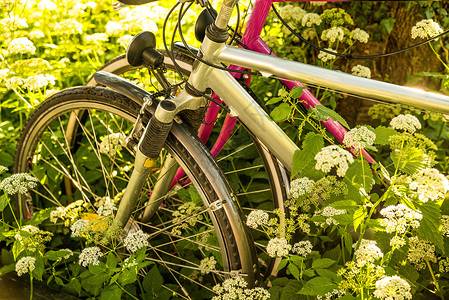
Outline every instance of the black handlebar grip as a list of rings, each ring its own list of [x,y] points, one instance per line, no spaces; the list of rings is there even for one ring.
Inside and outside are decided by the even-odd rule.
[[[164,145],[170,130],[173,122],[165,123],[161,122],[154,117],[152,117],[146,129],[141,141],[139,145],[139,150],[147,157],[156,161]]]

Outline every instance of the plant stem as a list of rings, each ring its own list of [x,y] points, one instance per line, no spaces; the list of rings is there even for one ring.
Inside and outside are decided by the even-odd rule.
[[[441,292],[438,282],[436,278],[429,262],[427,258],[425,258],[426,263],[431,275],[434,282],[435,286],[437,290],[437,291],[441,293]],[[444,299],[443,297],[442,299]]]
[[[135,296],[131,294],[127,291],[117,282],[114,283],[123,291],[134,299],[136,300],[140,300],[139,299],[135,297]]]
[[[30,300],[32,300],[33,296],[33,277],[34,276],[30,275]]]

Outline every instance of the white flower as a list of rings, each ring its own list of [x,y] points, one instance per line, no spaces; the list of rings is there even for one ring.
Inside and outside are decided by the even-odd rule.
[[[429,37],[433,37],[438,35],[442,33],[444,31],[440,28],[439,24],[430,19],[426,19],[428,20],[423,20],[419,22],[414,26],[412,27],[411,34],[412,38],[415,39],[418,37],[425,39]]]
[[[64,259],[66,259],[71,258],[69,257],[73,255],[73,251],[71,249],[65,248],[64,249],[60,249],[60,251],[65,251],[68,253],[62,258]]]
[[[376,137],[375,133],[364,126],[359,127],[351,129],[350,131],[345,134],[343,142],[346,146],[351,147],[358,149],[373,145]]]
[[[200,261],[200,263],[199,268],[201,269],[201,273],[203,274],[207,274],[210,273],[211,270],[215,270],[215,268],[217,261],[216,261],[214,256],[209,257],[211,258],[205,258]]]
[[[324,62],[325,62],[336,59],[336,56],[333,54],[328,53],[323,51],[319,51],[321,52],[318,55],[318,59],[319,59]],[[336,52],[336,50],[334,50],[331,48],[327,48],[325,49],[332,52]]]
[[[279,13],[282,19],[288,20],[289,19],[292,17],[293,9],[294,8],[293,5],[289,4],[284,6],[279,10]]]
[[[32,41],[25,37],[20,37],[22,38],[17,38],[12,40],[9,44],[7,50],[11,53],[19,53],[24,54],[28,53],[33,54],[35,53],[36,49]]]
[[[306,13],[302,19],[302,26],[311,27],[314,25],[320,25],[322,21],[319,15],[315,13]]]
[[[79,256],[79,265],[84,266],[82,267],[87,267],[91,264],[95,265],[99,265],[99,258],[103,256],[103,252],[102,254],[100,247],[90,247],[83,249]]]
[[[441,222],[441,231],[443,235],[449,237],[449,215],[442,215]]]
[[[140,230],[133,232],[128,234],[128,235],[124,240],[124,245],[129,252],[135,252],[139,249],[145,247],[149,245],[148,241],[149,235],[145,233],[141,230]]]
[[[392,205],[382,209],[379,213],[386,218],[380,220],[380,224],[385,227],[387,233],[392,233],[396,232],[399,234],[404,234],[409,226],[413,228],[418,228],[420,224],[419,220],[420,221],[423,217],[420,211],[415,211],[407,207],[403,204],[399,204],[395,206]]]
[[[292,252],[297,254],[303,257],[305,257],[311,253],[313,247],[310,241],[301,241],[299,242],[294,244],[292,250]]]
[[[292,13],[291,17],[294,21],[301,22],[306,13],[306,11],[299,7],[294,7],[292,11]]]
[[[330,172],[333,167],[337,167],[337,175],[343,178],[346,172],[349,167],[348,163],[352,163],[354,160],[352,154],[338,146],[334,145],[330,145],[322,148],[320,152],[316,154],[315,159],[317,162],[315,167],[317,170],[321,170],[326,173]]]
[[[357,264],[359,267],[367,264],[368,263],[373,263],[375,260],[380,259],[383,257],[383,253],[377,245],[376,241],[363,239],[362,240],[359,247],[355,252],[354,255],[356,259]],[[356,244],[353,245],[356,246]]]
[[[9,30],[13,30],[19,28],[27,28],[28,26],[26,19],[20,17],[11,12],[10,12],[8,16],[1,20],[0,21],[0,25],[5,27],[9,29]]]
[[[367,78],[371,78],[371,70],[367,67],[360,65],[355,65],[351,70],[352,74],[358,76]]]
[[[401,114],[392,119],[390,123],[390,125],[393,129],[406,131],[412,134],[417,130],[421,129],[421,124],[415,116],[408,114],[405,115]]]
[[[326,4],[328,2],[326,1],[312,1],[309,3],[313,6],[322,6]]]
[[[296,179],[291,182],[290,195],[294,198],[298,198],[311,192],[314,185],[315,185],[315,181],[312,180],[306,177],[303,177]]]
[[[29,35],[31,39],[37,39],[45,37],[45,34],[40,30],[34,30],[30,32]]]
[[[219,296],[214,296],[211,300],[225,300],[240,299],[263,300],[268,300],[270,297],[270,293],[266,290],[262,288],[258,287],[251,289],[247,289],[247,283],[244,279],[240,277],[226,279],[219,285],[213,286],[213,291]]]
[[[56,77],[52,75],[48,74],[37,74],[39,75],[34,75],[29,77],[24,80],[24,86],[31,91],[37,91],[45,87],[50,84],[53,85],[55,84]]]
[[[117,210],[117,208],[115,204],[108,198],[103,205],[100,206],[97,211],[98,215],[103,216],[111,216],[113,215],[115,210]]]
[[[15,270],[16,270],[18,276],[20,276],[26,273],[32,272],[35,268],[35,264],[36,260],[35,258],[30,256],[28,256],[21,258],[16,264]]]
[[[435,255],[435,246],[429,242],[425,240],[420,239],[417,237],[411,237],[409,240],[409,244],[410,246],[407,258],[412,264],[414,264],[417,270],[420,270],[426,267],[425,260],[427,260],[436,263],[437,259]]]
[[[272,238],[268,243],[266,248],[267,252],[270,257],[274,257],[279,256],[277,257],[287,256],[291,248],[291,247],[284,238]]]
[[[400,248],[406,244],[406,240],[402,237],[398,236],[394,236],[390,241],[390,246],[397,249]]]
[[[2,81],[6,79],[10,72],[10,70],[6,68],[4,69],[0,69],[0,81]]]
[[[357,29],[352,30],[350,34],[350,37],[353,39],[362,43],[367,43],[369,39],[369,34],[365,31],[359,28],[355,28]]]
[[[83,235],[87,232],[89,224],[89,221],[83,219],[79,219],[72,224],[70,228],[72,232],[71,236],[74,237],[83,237]]]
[[[23,86],[24,79],[20,77],[15,76],[8,79],[6,79],[6,84],[5,84],[8,89],[14,89],[20,87],[22,84]]]
[[[325,223],[328,225],[339,225],[339,222],[334,219],[333,216],[345,214],[346,212],[346,210],[342,209],[336,209],[330,206],[325,206],[321,212],[317,211],[317,214],[319,214],[325,217],[326,218]]]
[[[333,27],[329,29],[323,31],[321,38],[324,40],[327,40],[331,42],[329,43],[333,43],[338,40],[339,41],[343,41],[344,37],[345,34],[343,29],[339,27]]]
[[[444,195],[448,192],[449,188],[449,182],[447,178],[436,169],[431,168],[426,168],[412,175],[412,179],[415,180],[409,185],[410,189],[415,191],[420,201],[427,202],[429,199],[434,201],[444,197]]]
[[[57,5],[53,2],[49,0],[41,0],[37,5],[39,9],[40,10],[44,11],[45,10],[55,10],[57,9]]]
[[[117,40],[118,43],[125,48],[127,48],[133,37],[134,36],[129,35],[125,35],[121,37]]]
[[[66,34],[70,35],[71,34],[81,34],[83,31],[83,25],[79,22],[74,19],[65,19],[55,25],[55,30],[59,32],[61,34]]]
[[[91,43],[99,45],[102,42],[108,41],[109,38],[107,34],[105,33],[95,33],[93,34],[84,36],[84,39],[86,43]]]
[[[102,153],[111,156],[115,156],[116,152],[121,150],[123,145],[126,145],[126,137],[123,133],[119,132],[121,133],[114,133],[104,137],[100,145],[100,153]]]
[[[18,193],[22,194],[26,193],[30,189],[35,188],[38,180],[33,176],[26,173],[19,173],[11,175],[10,177],[4,179],[0,184],[0,188],[10,195]]]
[[[250,212],[250,213],[247,217],[246,225],[249,227],[256,229],[259,226],[264,226],[268,225],[268,223],[269,217],[267,213],[261,210],[254,210]]]
[[[439,262],[439,269],[440,273],[448,273],[449,271],[449,258],[446,257],[445,259],[441,259]]]
[[[121,23],[113,21],[108,21],[106,25],[106,34],[110,36],[114,36],[122,34],[126,29]]]
[[[391,300],[398,300],[411,299],[412,297],[410,292],[411,288],[409,284],[403,279],[398,276],[394,275],[395,276],[388,276],[381,279],[376,282],[376,289],[373,293],[375,297],[382,299]]]
[[[345,294],[346,296],[346,291],[342,289],[333,289],[332,291],[325,294],[323,299],[323,296],[317,295],[317,300],[328,300],[337,299],[343,297]]]

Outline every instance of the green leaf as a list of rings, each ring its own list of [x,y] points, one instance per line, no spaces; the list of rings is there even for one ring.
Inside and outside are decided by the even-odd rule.
[[[79,296],[81,292],[81,285],[80,281],[76,278],[72,278],[70,282],[64,286],[67,288],[76,292],[78,295]]]
[[[350,128],[345,119],[338,114],[338,113],[333,110],[322,105],[316,105],[314,108],[320,117],[322,116],[327,117],[333,120],[338,122],[342,125],[348,129]]]
[[[316,270],[319,269],[324,269],[329,267],[335,263],[337,263],[333,260],[328,258],[321,258],[323,259],[318,259],[313,261],[312,266],[312,268]]]
[[[150,294],[155,293],[161,288],[163,283],[163,279],[157,267],[158,266],[153,266],[144,278],[142,284],[145,291],[146,292]]]
[[[279,122],[287,120],[289,118],[292,108],[288,103],[283,103],[273,109],[270,114],[271,117],[275,122]]]
[[[297,280],[292,279],[288,281],[288,282],[282,290],[281,295],[279,299],[282,300],[296,300],[305,299],[303,295],[298,295],[298,290],[302,287],[300,282]]]
[[[277,272],[278,271],[282,269],[288,264],[289,260],[287,259],[282,259],[277,268]]]
[[[296,265],[292,263],[291,262],[288,266],[288,269],[293,276],[298,280],[299,280],[300,275],[300,271]]]
[[[442,251],[444,251],[444,247],[443,238],[441,233],[438,229],[441,224],[441,211],[439,205],[434,202],[430,201],[418,206],[418,208],[421,212],[423,216],[422,220],[420,221],[420,225],[417,230],[418,236],[419,237],[433,243]]]
[[[116,264],[117,264],[117,260],[116,256],[112,253],[109,253],[107,257],[107,259],[106,264],[107,268],[111,269],[115,268]]]
[[[298,173],[306,169],[306,168],[310,168],[313,163],[314,165],[314,159],[315,155],[319,152],[324,145],[324,141],[322,135],[311,132],[306,135],[302,146],[302,150],[295,151],[293,158],[293,165],[292,176],[294,176]]]
[[[321,276],[326,277],[336,282],[337,281],[340,279],[340,276],[336,275],[338,274],[330,270],[324,269],[316,269],[317,274]]]
[[[398,134],[399,133],[395,130],[394,129],[382,126],[378,126],[374,131],[375,135],[376,133],[376,138],[374,142],[374,144],[381,145],[385,145],[389,143],[389,138],[390,136]]]
[[[67,250],[60,250],[56,251],[52,250],[50,250],[46,252],[44,256],[46,259],[55,261],[61,259],[71,253],[71,251]]]
[[[374,183],[373,174],[371,170],[370,165],[365,161],[355,160],[349,167],[345,175],[345,179],[348,185],[352,185],[352,187],[357,189],[364,188],[365,192],[368,193],[370,192]]]
[[[266,105],[274,104],[279,102],[283,100],[283,98],[281,97],[274,97],[272,98],[266,102]]]
[[[329,278],[321,276],[318,276],[313,278],[305,283],[303,287],[299,292],[300,294],[309,295],[324,295],[329,292],[338,287],[335,283],[332,282]]]
[[[396,20],[393,18],[383,18],[380,23],[381,26],[385,29],[386,33],[390,34],[393,28],[394,24]]]
[[[119,278],[118,279],[118,283],[119,281],[120,285],[124,286],[131,283],[135,282],[137,279],[137,274],[131,270],[127,269],[123,270]]]
[[[41,281],[42,281],[42,276],[44,272],[44,262],[42,258],[42,257],[38,256],[40,257],[34,257],[36,258],[35,265],[35,269],[32,271],[33,277]]]
[[[108,286],[101,292],[99,300],[119,300],[121,299],[122,291],[117,285],[110,285],[112,286]]]
[[[342,201],[337,201],[330,204],[330,206],[336,209],[354,210],[355,209],[359,206],[355,201],[351,200],[340,200]]]
[[[425,168],[430,167],[430,160],[423,150],[413,147],[408,147],[401,150],[396,150],[391,152],[390,156],[396,168],[408,174],[412,174],[420,170]]]
[[[296,99],[302,96],[303,91],[305,88],[306,87],[301,87],[297,86],[295,87],[291,90],[290,94],[289,94],[291,98]]]
[[[361,206],[354,212],[353,221],[354,231],[357,231],[358,228],[362,223],[367,215],[367,211],[366,207],[362,206]]]
[[[9,198],[7,194],[5,193],[0,196],[0,212],[1,212],[6,208],[4,207],[8,206],[9,200]]]

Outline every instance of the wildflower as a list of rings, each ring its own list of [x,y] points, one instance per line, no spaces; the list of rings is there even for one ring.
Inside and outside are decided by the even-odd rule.
[[[413,182],[411,182],[409,186],[411,190],[415,191],[420,201],[427,202],[429,199],[434,201],[444,197],[449,189],[449,182],[447,178],[437,170],[432,168],[426,168],[412,175]]]
[[[360,77],[371,78],[371,72],[369,68],[361,65],[355,65],[351,70],[352,74]]]
[[[259,226],[267,226],[268,224],[268,220],[269,218],[267,213],[261,210],[254,210],[250,212],[250,213],[247,217],[246,225],[249,227],[256,229]]]
[[[35,266],[36,258],[29,256],[25,256],[27,257],[23,257],[16,263],[16,267],[15,268],[18,276],[21,276],[26,273],[32,272],[35,268]]]
[[[100,145],[100,153],[102,153],[111,156],[115,156],[116,152],[121,150],[123,145],[126,145],[126,137],[123,133],[119,132],[121,133],[114,133],[104,137]]]
[[[398,115],[401,111],[401,107],[397,105],[374,104],[374,105],[369,108],[368,113],[373,119],[379,119],[383,122],[385,122],[389,119],[391,119]]]
[[[111,216],[113,215],[115,210],[117,210],[117,208],[115,204],[109,199],[110,200],[106,200],[104,204],[100,206],[97,212],[99,216]]]
[[[267,248],[267,252],[270,257],[274,257],[279,256],[277,257],[287,256],[292,246],[288,244],[286,239],[282,238],[272,238],[268,243]]]
[[[412,38],[415,39],[418,37],[425,39],[429,37],[431,38],[438,35],[442,33],[444,31],[440,28],[439,24],[430,19],[424,19],[416,24],[416,25],[412,27],[411,34]]]
[[[376,282],[376,289],[373,293],[375,297],[382,299],[392,300],[396,300],[411,299],[412,297],[410,292],[411,288],[407,281],[403,279],[398,276],[394,275],[395,276],[387,276],[381,279]]]
[[[135,258],[131,258],[133,257],[131,256],[127,258],[122,262],[122,269],[130,268],[138,265],[138,263],[137,263]]]
[[[201,273],[203,274],[207,274],[210,273],[211,270],[215,270],[215,268],[217,261],[216,261],[214,256],[209,257],[211,258],[205,258],[200,261],[200,263],[199,268],[201,269]]]
[[[405,115],[401,114],[392,119],[390,123],[390,125],[393,129],[398,130],[403,130],[405,131],[413,134],[417,129],[421,129],[421,124],[415,116],[408,114]]]
[[[39,39],[45,37],[45,34],[40,30],[34,30],[30,32],[29,35],[31,39]]]
[[[46,74],[40,74],[32,76],[31,76],[25,79],[24,82],[24,86],[31,91],[37,91],[45,87],[50,84],[53,85],[55,84],[56,77],[52,75]]]
[[[343,41],[345,34],[343,29],[339,27],[333,27],[329,29],[323,31],[321,38],[324,40],[328,40],[331,43],[333,43],[338,40],[339,41]]]
[[[291,19],[293,11],[294,6],[290,4],[283,6],[279,11],[279,13],[282,19],[288,20]]]
[[[354,261],[350,261],[345,264],[345,268],[342,268],[336,272],[338,275],[343,277],[343,279],[339,284],[339,288],[346,290],[351,290],[358,294],[360,294],[367,290],[372,289],[376,281],[383,277],[384,277],[385,271],[383,267],[374,264],[370,262],[366,262],[366,264],[360,264]]]
[[[73,251],[71,249],[65,248],[64,249],[60,249],[59,251],[63,251],[68,253],[62,258],[65,259],[71,258],[69,257],[73,255]]]
[[[10,72],[10,70],[6,68],[4,69],[0,69],[0,81],[2,81],[6,79]]]
[[[23,85],[24,79],[20,77],[15,76],[6,80],[6,84],[5,84],[8,89],[15,89]]]
[[[83,237],[84,234],[88,231],[89,221],[83,219],[79,219],[72,224],[70,228],[72,232],[71,236],[74,237]]]
[[[13,30],[19,28],[27,28],[28,26],[26,19],[20,17],[11,12],[3,19],[0,20],[0,25],[5,27],[12,31]]]
[[[119,44],[125,48],[127,48],[133,37],[130,35],[125,35],[121,37],[116,41],[119,43]]]
[[[36,227],[31,225],[27,225],[22,228],[15,234],[14,238],[24,246],[27,250],[32,252],[41,251],[45,250],[45,243],[50,241],[53,235],[51,232],[42,230]]]
[[[57,5],[53,2],[50,0],[41,0],[37,5],[39,9],[40,10],[44,11],[45,10],[55,10],[57,9]]]
[[[306,177],[302,177],[297,179],[296,179],[291,182],[290,195],[294,198],[299,198],[299,197],[307,194],[310,193],[316,182]]]
[[[423,269],[425,266],[425,261],[427,260],[436,263],[437,259],[435,255],[435,246],[429,242],[425,240],[420,239],[417,237],[411,237],[409,240],[409,244],[410,246],[407,258],[410,262],[410,263],[414,264],[416,269],[419,270]]]
[[[348,168],[348,163],[352,163],[354,160],[351,154],[347,151],[338,146],[334,145],[330,145],[322,148],[320,152],[316,154],[315,159],[317,162],[315,167],[317,170],[321,170],[326,173],[330,172],[333,167],[337,167],[337,175],[343,178]]]
[[[442,215],[441,222],[441,231],[443,235],[449,237],[449,215]]]
[[[190,227],[195,225],[199,221],[203,219],[203,215],[200,214],[195,216],[191,216],[200,208],[195,203],[191,202],[186,202],[180,206],[177,210],[173,212],[173,216],[172,223],[183,223],[172,228],[172,233],[176,235],[181,235],[183,230],[188,230]]]
[[[4,179],[0,184],[0,189],[4,190],[7,193],[11,195],[18,193],[22,194],[26,193],[30,189],[35,188],[38,180],[33,176],[26,173],[19,173],[11,175],[10,177]]]
[[[59,92],[61,90],[57,89],[47,89],[45,92],[45,97],[47,98]]]
[[[357,29],[352,30],[350,34],[350,37],[354,40],[358,41],[362,43],[367,43],[369,39],[369,34],[365,31],[359,28],[355,28]]]
[[[106,34],[110,36],[114,36],[119,35],[124,32],[125,29],[126,31],[126,28],[124,28],[123,24],[113,21],[108,21],[106,25]]]
[[[390,241],[390,246],[397,249],[400,248],[406,244],[406,240],[402,237],[398,236],[394,236]]]
[[[84,36],[84,39],[86,43],[90,43],[98,45],[102,42],[108,41],[108,35],[105,33],[95,33],[93,34]]]
[[[380,259],[383,257],[383,253],[377,245],[376,241],[363,239],[362,240],[359,247],[355,252],[354,254],[358,266],[363,266],[367,264],[368,263],[374,263],[375,260]],[[356,244],[354,244],[355,248]]]
[[[322,203],[326,200],[330,199],[331,196],[345,195],[348,193],[348,189],[346,183],[340,180],[338,180],[336,176],[327,176],[317,181],[310,194],[310,198],[312,202],[317,204]]]
[[[83,249],[79,256],[79,265],[83,266],[84,267],[88,267],[90,264],[97,265],[100,263],[99,258],[103,256],[103,252],[102,254],[100,247],[90,247]]]
[[[319,295],[317,295],[317,300],[326,300],[337,299],[343,297],[345,294],[346,296],[346,291],[342,289],[333,289],[332,291],[325,294],[324,297]]]
[[[124,245],[128,251],[133,253],[137,251],[137,250],[141,248],[146,247],[149,245],[148,241],[149,235],[145,233],[141,230],[140,230],[133,232],[128,234],[128,235],[124,240]]]
[[[318,25],[320,25],[322,21],[319,15],[315,13],[306,13],[302,19],[302,26],[311,27],[314,25],[320,26]]]
[[[449,259],[447,256],[445,259],[441,259],[439,262],[439,269],[440,273],[448,273],[449,271]]]
[[[423,217],[420,211],[415,211],[407,207],[403,204],[399,204],[395,206],[392,205],[382,209],[379,213],[386,218],[380,220],[380,224],[385,227],[387,233],[392,233],[396,232],[399,234],[404,234],[409,226],[413,228],[418,228],[420,224],[419,220],[420,221]]]
[[[346,212],[346,210],[342,209],[336,209],[330,206],[327,206],[323,208],[322,211],[316,211],[316,215],[317,214],[321,215],[326,218],[325,223],[328,225],[339,225],[339,222],[334,219],[333,216],[345,214]],[[320,224],[323,225],[325,224]]]
[[[313,247],[310,241],[301,241],[299,242],[294,244],[292,250],[292,252],[297,254],[303,257],[305,257],[311,253]]]
[[[12,40],[9,44],[7,50],[11,53],[19,53],[24,54],[28,53],[33,54],[35,53],[36,49],[32,41],[25,37],[20,37],[22,38],[17,38]]]
[[[318,59],[319,59],[323,62],[325,62],[336,59],[336,56],[333,54],[328,53],[323,51],[319,51],[321,52],[318,55]],[[327,48],[325,49],[331,52],[337,52],[331,48]]]
[[[4,174],[3,173],[8,171],[8,168],[4,166],[0,165],[0,174]]]
[[[247,289],[247,283],[244,279],[240,277],[226,279],[219,285],[213,286],[213,290],[217,295],[212,298],[212,300],[234,300],[243,299],[262,300],[266,300],[270,298],[270,293],[266,290],[260,287],[258,287],[251,289]]]
[[[62,34],[68,34],[66,35],[75,34],[81,34],[83,31],[83,25],[74,19],[66,19],[56,24],[55,29],[57,31],[61,33]]]
[[[326,1],[313,1],[309,3],[313,6],[322,6],[326,4],[328,2]]]
[[[368,146],[372,146],[376,137],[375,133],[364,126],[359,127],[351,129],[350,131],[346,133],[344,137],[343,144],[344,144],[349,147],[353,147],[357,149],[364,148]]]

